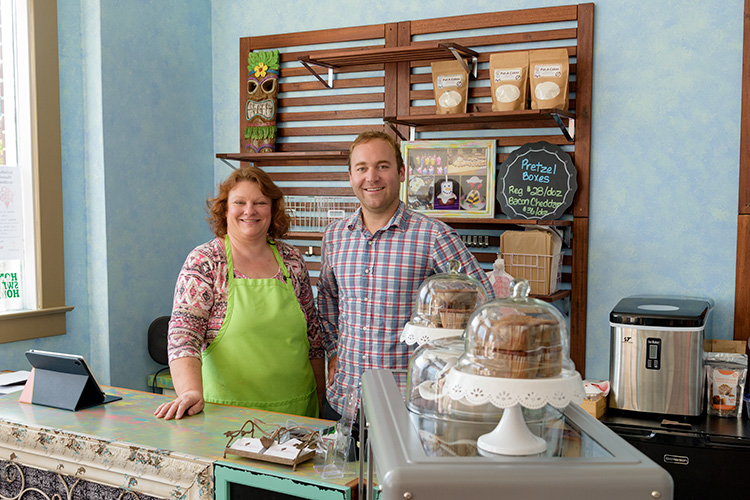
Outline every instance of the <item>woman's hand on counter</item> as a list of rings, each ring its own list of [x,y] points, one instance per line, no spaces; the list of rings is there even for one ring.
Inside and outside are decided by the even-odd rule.
[[[177,396],[174,400],[161,404],[153,414],[159,418],[170,419],[179,419],[185,416],[191,416],[203,411],[204,405],[201,372],[201,359],[191,357],[183,357],[172,360],[169,364],[173,382]]]
[[[157,418],[163,418],[166,420],[173,419],[181,419],[184,415],[192,416],[202,411],[204,407],[205,403],[203,398],[202,391],[190,390],[183,393],[173,400],[160,405],[154,413]]]

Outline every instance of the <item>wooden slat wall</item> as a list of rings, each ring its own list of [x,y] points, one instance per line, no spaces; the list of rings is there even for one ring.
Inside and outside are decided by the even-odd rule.
[[[430,115],[435,113],[429,61],[423,59],[403,62],[394,55],[407,47],[426,48],[438,41],[454,42],[479,53],[479,72],[470,89],[468,112],[491,112],[488,62],[490,53],[506,50],[531,50],[553,46],[567,48],[570,60],[570,109],[575,112],[575,142],[568,142],[552,119],[545,121],[531,119],[487,125],[423,126],[418,128],[417,138],[456,139],[470,138],[471,131],[477,131],[476,137],[495,139],[497,146],[497,165],[514,149],[529,142],[546,141],[568,150],[578,170],[578,192],[564,222],[554,225],[564,231],[568,246],[563,261],[563,288],[572,290],[559,305],[570,314],[572,335],[571,356],[580,372],[585,375],[586,298],[588,251],[588,227],[591,83],[593,51],[593,4],[566,6],[408,21],[396,23],[245,38],[240,39],[240,89],[244,89],[248,78],[247,55],[250,50],[280,49],[281,61],[277,150],[284,153],[301,152],[346,151],[352,139],[362,130],[379,129],[397,135],[382,119],[388,116]],[[287,160],[277,166],[272,161],[260,163],[289,196],[353,196],[348,181],[346,159],[325,161]],[[466,238],[470,248],[486,269],[490,269],[499,248],[499,238],[504,230],[524,228],[501,220],[485,221],[449,221]],[[339,61],[348,58],[341,52],[348,48],[370,52],[374,49],[394,48],[393,56],[380,62],[335,68],[333,90],[327,89],[297,60],[301,57],[312,59],[333,52]],[[307,257],[312,280],[316,282],[320,256],[320,232],[293,233],[290,238]],[[324,81],[329,77],[327,68],[313,66]],[[409,127],[398,125],[399,134],[408,137]],[[240,95],[240,110],[244,110],[245,92]],[[240,141],[245,127],[244,113],[241,120]],[[487,245],[473,244],[485,238]],[[503,217],[496,206],[496,218]]]

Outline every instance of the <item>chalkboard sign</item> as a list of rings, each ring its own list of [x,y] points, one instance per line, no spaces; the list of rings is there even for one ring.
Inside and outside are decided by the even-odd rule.
[[[545,142],[526,144],[512,152],[498,169],[496,198],[500,205],[503,213],[512,218],[551,220],[559,219],[572,203],[577,187],[576,170],[569,155],[558,146]]]

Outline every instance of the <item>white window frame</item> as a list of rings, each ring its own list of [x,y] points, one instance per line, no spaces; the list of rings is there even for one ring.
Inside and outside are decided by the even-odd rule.
[[[0,314],[0,343],[57,335],[66,333],[65,313],[74,308],[65,305],[64,280],[62,178],[61,151],[57,6],[57,0],[28,0],[30,86],[28,86],[31,111],[30,115],[32,178],[35,214],[33,222],[34,241],[36,249],[35,255],[36,309]],[[40,147],[40,138],[44,138],[44,147]]]

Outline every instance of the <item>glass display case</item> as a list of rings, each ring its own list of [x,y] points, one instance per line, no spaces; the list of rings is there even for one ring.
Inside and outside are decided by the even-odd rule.
[[[549,405],[535,410],[524,410],[528,427],[546,442],[546,449],[537,455],[511,456],[487,453],[477,447],[477,438],[496,427],[497,422],[448,420],[408,411],[391,372],[384,370],[366,371],[362,378],[360,447],[364,451],[360,465],[360,498],[388,500],[478,498],[553,498],[557,500],[579,500],[607,498],[611,500],[653,499],[666,500],[673,498],[673,481],[665,470],[575,404],[559,410]]]

